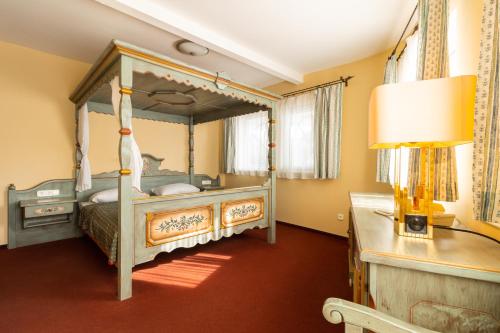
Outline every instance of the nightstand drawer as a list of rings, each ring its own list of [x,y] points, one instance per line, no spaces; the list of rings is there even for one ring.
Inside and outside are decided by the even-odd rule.
[[[24,208],[24,217],[27,218],[39,217],[55,215],[68,214],[72,213],[74,204],[71,202],[66,203],[60,203],[49,205],[30,206]]]

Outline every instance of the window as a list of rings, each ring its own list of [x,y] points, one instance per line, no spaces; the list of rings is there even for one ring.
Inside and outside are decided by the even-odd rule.
[[[316,96],[315,91],[290,97],[283,100],[278,103],[277,136],[278,151],[277,160],[277,173],[278,177],[287,178],[313,178],[314,174],[314,116],[315,100]]]
[[[334,179],[339,176],[340,164],[340,150],[342,118],[342,100],[344,83],[339,83],[325,87],[318,88],[311,92],[285,98],[278,103],[277,112],[276,140],[277,144],[277,177],[292,179],[296,178],[305,179]],[[267,112],[260,112],[252,114],[225,119],[224,144],[224,172],[246,175],[265,175],[268,171],[268,117]]]
[[[277,177],[292,179],[336,179],[340,173],[340,155],[344,82],[317,88],[313,91],[294,96],[288,97],[280,101],[277,108],[278,115],[277,158]]]
[[[234,134],[234,173],[244,175],[266,175],[268,170],[268,113],[263,111],[241,116],[231,118]]]

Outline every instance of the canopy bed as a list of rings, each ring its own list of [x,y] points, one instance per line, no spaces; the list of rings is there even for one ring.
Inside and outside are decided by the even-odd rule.
[[[34,193],[42,189],[61,186],[63,195],[73,197],[78,203],[82,227],[118,267],[118,299],[123,300],[132,297],[132,266],[152,260],[159,252],[169,252],[181,247],[190,247],[227,237],[251,228],[268,228],[268,243],[275,243],[275,133],[275,104],[279,96],[232,81],[222,73],[214,74],[185,64],[159,54],[119,41],[113,40],[71,95],[70,100],[76,105],[77,139],[75,180],[45,182],[30,190],[16,191],[14,187],[9,190],[9,207],[19,210],[18,200],[32,198]],[[220,186],[219,177],[215,179],[194,173],[194,125],[260,111],[267,111],[269,121],[268,180],[260,186],[212,190]],[[141,154],[133,136],[132,118],[183,124],[189,127],[189,165],[187,173],[159,169],[159,160],[153,156]],[[88,158],[88,112],[95,112],[117,116],[121,127],[119,149],[120,171],[91,176]],[[200,192],[137,197],[138,190],[148,193],[161,185],[184,183],[208,190]],[[117,188],[117,203],[85,204],[92,198],[106,190]],[[23,215],[18,212],[11,217],[15,230]]]

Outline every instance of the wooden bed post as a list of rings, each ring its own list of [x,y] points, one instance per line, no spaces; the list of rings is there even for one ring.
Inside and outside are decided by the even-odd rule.
[[[189,173],[190,185],[194,185],[195,176],[194,171],[194,117],[191,115],[189,118]]]
[[[121,166],[119,180],[119,236],[118,265],[118,300],[124,300],[132,297],[132,271],[134,256],[133,214],[132,197],[131,160],[131,141],[130,137],[132,124],[132,107],[131,100],[133,75],[132,66],[132,59],[125,56],[120,57],[120,92],[121,96],[120,105],[120,122],[121,126],[120,133],[119,157]]]
[[[276,242],[276,222],[275,218],[276,202],[276,157],[275,150],[276,146],[275,139],[276,110],[275,109],[276,103],[273,102],[271,108],[268,112],[268,119],[269,123],[268,130],[269,145],[268,150],[268,162],[269,166],[268,177],[270,184],[271,188],[269,202],[269,224],[268,233],[267,237],[268,243],[273,244]]]

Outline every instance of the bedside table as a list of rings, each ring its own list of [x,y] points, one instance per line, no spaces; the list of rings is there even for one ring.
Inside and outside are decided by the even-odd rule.
[[[30,228],[56,224],[72,222],[74,206],[76,199],[69,197],[62,197],[60,198],[52,198],[29,200],[20,201],[19,204],[22,210],[22,220],[23,228]]]
[[[18,247],[54,241],[69,238],[78,237],[81,233],[76,223],[76,216],[77,211],[75,205],[77,201],[74,197],[62,197],[53,197],[21,200],[12,202],[11,210],[9,213],[9,231],[8,248],[10,249]],[[11,193],[16,190],[10,189]]]

